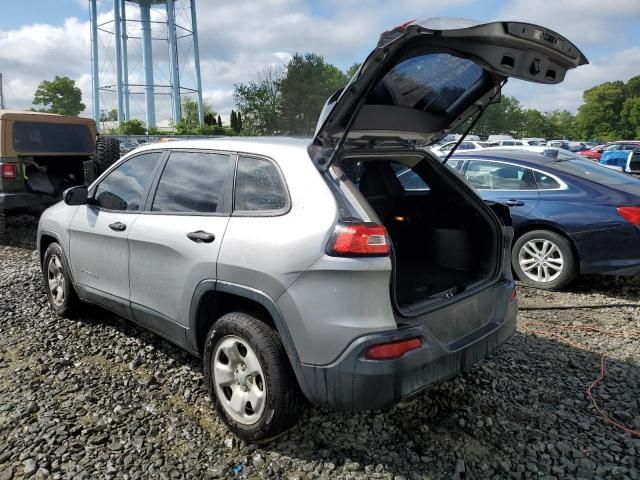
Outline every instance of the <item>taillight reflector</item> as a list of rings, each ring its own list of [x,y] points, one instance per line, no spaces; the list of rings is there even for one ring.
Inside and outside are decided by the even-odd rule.
[[[640,225],[640,207],[636,206],[631,206],[627,207],[616,207],[619,214],[633,225]]]
[[[0,166],[0,175],[2,179],[12,180],[17,178],[17,164],[11,163],[2,163]]]
[[[410,339],[380,344],[371,347],[367,350],[366,357],[367,359],[376,360],[386,360],[399,358],[408,352],[419,348],[422,346],[422,342],[420,338],[412,338]]]
[[[388,255],[390,250],[388,238],[386,230],[383,226],[375,224],[353,224],[351,225],[339,224],[334,232],[328,254],[342,256],[381,256]]]

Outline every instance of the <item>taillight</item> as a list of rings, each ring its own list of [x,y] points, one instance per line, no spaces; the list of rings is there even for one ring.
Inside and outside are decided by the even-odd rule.
[[[13,163],[2,163],[0,166],[0,175],[2,179],[13,180],[17,178],[17,164]]]
[[[618,213],[633,225],[640,225],[640,207],[636,206],[629,206],[627,207],[617,207]]]
[[[384,256],[389,254],[390,250],[389,242],[386,230],[383,225],[363,223],[364,224],[338,224],[330,241],[327,251],[328,255],[341,256]]]
[[[422,342],[420,338],[412,338],[410,339],[374,345],[367,350],[366,357],[367,359],[376,360],[386,360],[399,358],[408,352],[419,348],[422,346]]]

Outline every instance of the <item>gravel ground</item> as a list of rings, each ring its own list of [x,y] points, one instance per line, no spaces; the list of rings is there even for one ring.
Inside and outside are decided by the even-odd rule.
[[[370,478],[399,479],[457,478],[590,478],[640,479],[640,439],[607,424],[594,410],[584,390],[599,375],[599,352],[607,351],[607,377],[594,392],[605,411],[632,428],[640,429],[640,339],[630,335],[640,330],[640,280],[597,277],[579,280],[568,292],[552,293],[524,288],[520,290],[519,332],[500,351],[465,374],[389,410],[346,415],[309,407],[298,427],[272,442],[251,446],[232,437],[212,410],[205,391],[199,362],[156,336],[114,315],[91,307],[77,320],[59,319],[48,309],[33,245],[33,225],[23,224],[28,216],[12,218],[15,234],[9,246],[0,246],[0,480],[15,478],[274,478],[299,479],[330,478],[347,479]],[[562,327],[561,332],[574,343],[586,346],[582,351],[551,336],[528,333],[525,328],[541,328],[532,321],[627,332],[626,338]],[[584,307],[548,311],[557,306]]]

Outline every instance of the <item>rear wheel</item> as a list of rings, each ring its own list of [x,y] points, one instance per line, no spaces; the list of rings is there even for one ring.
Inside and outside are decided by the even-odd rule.
[[[211,329],[205,342],[203,367],[210,397],[220,417],[234,434],[246,441],[257,441],[272,438],[284,432],[296,423],[301,412],[302,397],[282,344],[277,334],[270,326],[250,315],[243,313],[229,313],[220,318]]]
[[[517,239],[512,250],[512,266],[518,278],[524,283],[538,288],[552,290],[560,289],[572,281],[576,275],[577,271],[574,253],[568,240],[555,232],[544,230],[537,230],[526,233]]]

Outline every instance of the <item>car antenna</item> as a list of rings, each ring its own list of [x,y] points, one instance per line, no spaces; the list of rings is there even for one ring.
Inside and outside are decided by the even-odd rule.
[[[506,78],[501,84],[498,90],[490,99],[486,106],[478,106],[479,111],[478,114],[472,121],[451,150],[449,152],[441,164],[446,164],[455,151],[464,140],[471,130],[476,124],[478,120],[482,117],[487,108],[501,91],[502,87],[503,87],[507,80]]]

